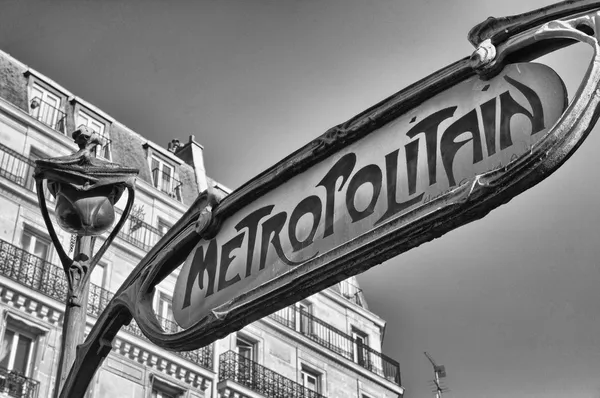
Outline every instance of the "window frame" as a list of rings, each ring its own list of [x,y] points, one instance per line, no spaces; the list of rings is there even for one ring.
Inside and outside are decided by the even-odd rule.
[[[312,319],[313,313],[313,304],[307,301],[301,301],[296,303],[294,312],[296,317],[295,322],[295,330],[302,335],[306,335],[311,336],[314,332],[314,323]],[[303,308],[307,310],[303,311]],[[302,314],[305,313],[306,315]]]
[[[165,219],[159,216],[158,215],[157,222],[157,229],[161,235],[162,236],[163,236],[172,228],[174,224],[169,222]],[[165,229],[164,231],[162,230]]]
[[[256,363],[258,362],[258,344],[255,340],[250,339],[244,335],[237,333],[235,339],[235,351],[238,356],[245,359],[252,361]],[[250,357],[245,357],[247,356],[242,355],[239,349],[242,346],[245,348],[249,348],[250,353]],[[239,345],[240,341],[242,345]]]
[[[301,363],[300,368],[300,384],[305,388],[318,394],[322,394],[323,388],[323,373],[316,370],[314,368],[303,363]],[[311,389],[307,384],[307,377],[311,377],[315,379],[315,390]]]
[[[46,336],[49,330],[43,326],[37,324],[34,320],[30,320],[17,313],[7,310],[2,315],[1,319],[3,324],[0,324],[0,355],[4,351],[3,344],[7,329],[16,334],[21,335],[30,339],[31,343],[28,355],[26,367],[25,377],[31,378],[36,369],[39,358],[39,349],[43,344],[43,340]],[[13,342],[15,337],[13,335]]]
[[[44,158],[48,158],[51,157],[38,148],[32,145],[29,149],[29,153],[28,158],[32,161]],[[32,191],[37,194],[36,192],[37,183],[33,176],[35,167],[33,165],[28,168],[26,179],[27,177],[26,183],[27,187]],[[46,200],[50,202],[54,202],[55,198],[51,195],[47,187],[47,180],[43,180],[44,192],[44,196]]]
[[[44,81],[30,75],[27,86],[28,103],[27,101],[28,113],[30,116],[51,129],[63,135],[67,135],[66,122],[66,115],[65,108],[67,101],[67,95]],[[55,111],[50,122],[44,121],[44,117],[40,117],[39,113],[46,105],[55,109]],[[33,108],[32,107],[33,100],[38,97],[34,91],[35,90],[41,91],[42,95],[41,102],[37,108]],[[46,100],[45,96],[51,96],[58,101],[58,105],[55,106]],[[62,123],[59,117],[62,113]]]
[[[108,278],[107,276],[108,272],[108,264],[104,262],[100,261],[94,267],[94,268],[90,274],[90,283],[93,283],[92,278],[95,272],[100,268],[103,270],[102,273],[102,280],[100,285],[96,284],[95,285],[100,287],[101,288],[105,289],[107,284]]]
[[[53,250],[53,244],[51,238],[46,234],[33,227],[28,224],[24,224],[21,234],[20,246],[23,250],[29,254],[39,258],[46,262],[51,262]],[[32,246],[35,249],[35,242],[40,241],[47,243],[48,248],[45,257],[41,257],[36,254],[34,250],[31,250]],[[30,242],[29,243],[29,247],[25,247],[24,238],[26,234],[29,235]]]
[[[157,296],[157,313],[160,317],[164,319],[168,319],[174,321],[172,304],[173,306],[173,298],[167,294],[161,291],[157,291],[158,295]],[[165,313],[166,310],[166,315]]]
[[[353,326],[351,329],[352,343],[352,347],[353,361],[361,366],[370,366],[371,362],[371,357],[369,342],[369,334]],[[361,351],[360,346],[365,347]],[[361,342],[359,345],[359,340]]]
[[[173,310],[173,297],[167,293],[162,290],[157,288],[155,291],[153,303],[153,308],[158,319],[161,324],[167,333],[173,333],[177,332],[177,324],[174,317]],[[167,327],[163,324],[163,320],[169,321],[168,322],[169,327]],[[164,309],[166,309],[167,315],[164,314]],[[172,326],[175,329],[171,329]]]
[[[177,165],[167,161],[153,152],[149,158],[149,165],[152,182],[152,186],[159,191],[163,193],[180,203],[183,203],[181,188],[181,184],[177,178]],[[168,176],[168,190],[163,189],[165,178],[164,169],[166,167],[171,170]],[[175,181],[176,181],[180,184],[175,187]],[[156,162],[157,167],[153,164]],[[155,170],[157,170],[156,175],[155,174]]]
[[[149,386],[147,396],[150,398],[183,398],[186,393],[186,389],[176,384],[163,379],[154,374],[151,374]]]
[[[22,374],[26,377],[30,376],[33,363],[34,352],[35,350],[36,336],[30,333],[24,332],[16,328],[10,327],[8,324],[5,329],[1,349],[3,355],[1,360],[4,360],[5,356],[8,355],[7,363],[5,367],[8,371],[14,371],[17,354],[20,348],[19,344],[21,339],[28,340],[27,345],[27,358],[24,359],[24,372],[16,371],[17,373]],[[10,347],[4,345],[5,340],[8,332],[12,333],[12,339],[11,337]],[[9,352],[4,353],[5,348]]]

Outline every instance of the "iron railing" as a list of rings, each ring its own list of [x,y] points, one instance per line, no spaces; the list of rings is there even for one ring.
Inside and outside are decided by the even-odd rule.
[[[24,156],[0,143],[0,176],[1,176],[33,192],[36,192],[36,184],[33,175],[35,164],[34,160]],[[44,194],[48,201],[53,201],[54,199],[47,189],[44,182]]]
[[[219,362],[219,381],[231,380],[258,393],[267,398],[323,398],[323,396],[317,392],[309,389],[298,383],[276,372],[240,355],[233,351],[229,351],[220,355]]]
[[[62,269],[5,241],[0,240],[0,274],[1,274],[19,283],[54,299],[59,301],[64,302],[67,294],[67,282]]]
[[[27,377],[17,372],[10,371],[0,366],[0,396],[8,395],[9,397],[22,398],[36,398],[38,394],[38,389],[39,383],[38,381]]]
[[[67,291],[67,281],[61,268],[7,242],[0,239],[0,274],[5,276],[23,285],[61,302],[65,302]],[[113,297],[113,293],[97,285],[90,284],[87,310],[89,315],[98,317]],[[213,347],[210,345],[193,351],[175,353],[180,356],[212,371],[213,359]],[[164,329],[169,333],[181,330],[173,321],[159,318]],[[138,326],[133,320],[129,325],[123,328],[128,333],[145,338]]]
[[[181,187],[182,183],[178,180],[170,173],[166,173],[157,168],[152,169],[152,176],[154,187],[165,193],[176,200],[180,202],[182,201],[181,191]]]
[[[399,363],[383,354],[371,348],[360,340],[356,339],[306,311],[295,306],[289,306],[268,316],[279,323],[298,332],[318,344],[356,363],[360,366],[399,385],[401,383]]]
[[[130,216],[126,220],[122,228],[118,233],[118,237],[143,250],[148,251],[158,242],[163,235],[163,233],[155,227],[134,216]],[[122,215],[122,211],[116,208],[117,220]]]
[[[66,114],[62,111],[49,103],[40,99],[39,97],[35,97],[30,101],[31,116],[51,128],[61,133],[65,134],[66,124]]]
[[[26,187],[27,185],[28,176],[32,174],[34,165],[33,161],[17,152],[1,144],[0,145],[0,176],[1,176],[19,185]]]

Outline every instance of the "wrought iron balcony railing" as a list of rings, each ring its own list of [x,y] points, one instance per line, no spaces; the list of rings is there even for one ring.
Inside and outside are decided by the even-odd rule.
[[[7,370],[7,369],[0,367],[0,396],[5,396],[19,398],[36,398],[38,394],[38,390],[39,382],[33,379],[24,376],[19,373]]]
[[[145,222],[139,218],[131,216],[126,220],[124,225],[118,234],[118,237],[143,250],[148,251],[158,242],[163,235],[160,230]],[[121,216],[122,212],[117,208],[117,219]]]
[[[253,361],[241,356],[233,351],[228,351],[220,355],[219,362],[219,381],[231,380],[262,395],[267,398],[323,398],[323,395],[311,390],[296,382]]]
[[[165,193],[176,200],[180,202],[182,201],[181,190],[181,186],[182,184],[179,180],[175,179],[171,173],[167,173],[162,171],[158,168],[154,168],[152,171],[152,176],[154,187]]]
[[[1,176],[15,183],[25,187],[27,184],[27,178],[33,171],[33,161],[13,150],[1,144],[0,145],[0,176]]]
[[[13,280],[25,286],[61,302],[65,300],[67,293],[67,281],[61,268],[7,242],[0,239],[0,274]],[[91,283],[88,301],[88,314],[95,317],[99,316],[113,296],[112,292]],[[176,354],[211,371],[213,363],[212,344],[197,350],[186,352],[177,352]],[[143,334],[133,320],[125,330],[131,334],[144,338]],[[172,320],[160,320],[167,332],[173,332],[179,328]]]
[[[37,96],[30,101],[30,114],[36,119],[51,128],[65,135],[66,123],[66,113],[47,102],[42,100]]]
[[[306,311],[295,306],[291,306],[285,308],[270,315],[271,318],[283,325],[298,332],[318,344],[356,363],[360,366],[399,385],[401,383],[399,363],[383,354],[371,348],[360,341],[314,316]]]
[[[5,178],[35,193],[36,186],[33,177],[33,172],[35,165],[33,160],[22,155],[0,143],[0,176]],[[53,201],[53,197],[49,193],[46,187],[44,190],[45,196],[48,200]]]
[[[67,292],[67,282],[62,269],[5,241],[0,240],[0,274],[5,276],[23,285],[61,302],[64,302]]]

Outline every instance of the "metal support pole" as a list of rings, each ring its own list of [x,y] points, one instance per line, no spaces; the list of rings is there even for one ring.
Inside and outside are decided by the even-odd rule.
[[[64,317],[59,362],[56,381],[55,380],[54,398],[58,397],[76,357],[77,346],[84,341],[86,322],[90,280],[86,275],[90,272],[89,263],[92,257],[95,237],[87,236],[79,237],[78,235],[75,247],[75,251],[76,255],[68,276],[70,280]]]

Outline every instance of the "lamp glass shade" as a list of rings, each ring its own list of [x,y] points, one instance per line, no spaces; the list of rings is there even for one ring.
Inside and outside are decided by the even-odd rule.
[[[115,219],[113,188],[109,187],[102,187],[88,191],[78,190],[67,184],[59,184],[56,194],[56,216],[59,226],[64,230],[72,234],[83,236],[92,236],[99,235],[111,228]]]

